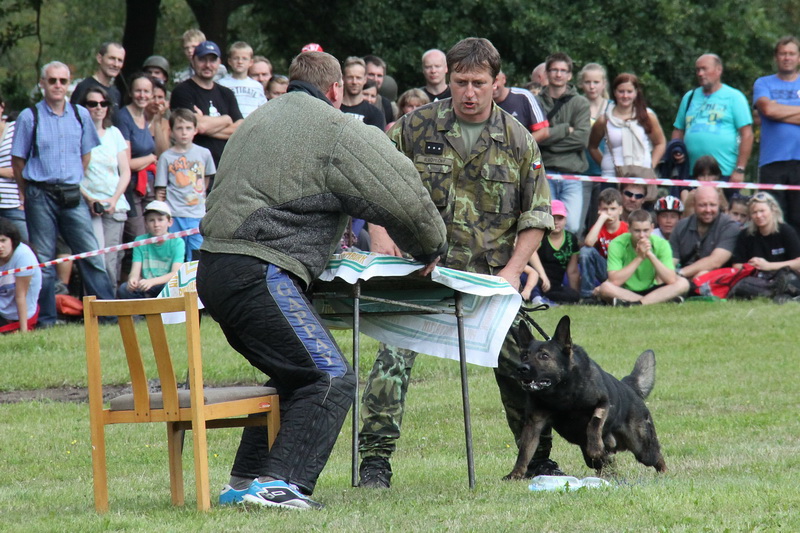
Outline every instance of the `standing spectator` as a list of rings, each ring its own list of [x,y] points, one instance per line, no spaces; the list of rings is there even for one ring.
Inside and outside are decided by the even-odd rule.
[[[228,138],[242,122],[242,116],[234,94],[231,90],[216,83],[214,79],[219,66],[221,53],[217,44],[210,41],[204,41],[197,46],[192,60],[194,75],[174,88],[171,97],[170,106],[172,110],[184,108],[196,113],[198,117],[197,133],[194,143],[210,150],[217,168]],[[206,190],[211,190],[213,183],[209,182]]]
[[[445,247],[445,227],[411,163],[391,146],[383,133],[335,110],[342,98],[342,70],[335,57],[321,52],[304,52],[295,57],[289,69],[291,80],[289,91],[277,105],[268,104],[252,115],[230,139],[230,155],[223,159],[202,225],[204,237],[196,284],[208,313],[219,323],[231,345],[255,367],[269,375],[281,399],[281,426],[273,446],[268,449],[266,427],[245,427],[228,484],[220,495],[220,504],[252,503],[257,505],[309,509],[322,507],[310,499],[351,406],[356,382],[353,371],[306,296],[309,286],[322,272],[345,227],[349,215],[366,213],[372,222],[385,225],[411,254],[429,265],[423,273],[431,271]]]
[[[210,151],[192,143],[196,133],[197,117],[187,109],[176,109],[170,117],[170,125],[174,140],[173,146],[159,157],[155,183],[157,199],[166,201],[173,216],[170,231],[175,232],[199,227],[200,221],[205,214],[206,183],[217,171]],[[198,250],[202,242],[202,235],[196,234],[183,237],[186,244],[186,261],[194,260],[193,251]]]
[[[608,246],[612,240],[628,231],[628,225],[622,218],[623,210],[622,205],[623,201],[621,193],[617,189],[610,188],[600,191],[598,205],[598,215],[594,224],[588,231],[579,255],[580,271],[580,295],[583,300],[592,298],[595,287],[607,279],[607,268]]]
[[[725,179],[734,182],[743,182],[753,143],[752,114],[746,98],[741,92],[721,82],[723,67],[721,59],[715,54],[705,54],[696,60],[696,73],[700,86],[686,93],[681,102],[673,127],[672,139],[684,140],[689,156],[689,168],[693,167],[697,159],[704,155],[712,155],[718,161]],[[685,157],[680,153],[675,153],[675,162],[682,163]]]
[[[219,84],[232,90],[236,98],[242,117],[246,118],[251,112],[267,101],[264,90],[264,86],[259,82],[248,77],[248,70],[253,62],[253,51],[251,46],[242,41],[237,41],[230,46],[228,52],[228,63],[232,73],[220,79]]]
[[[273,70],[271,62],[264,56],[257,55],[253,57],[253,62],[248,71],[248,76],[258,82],[261,83],[264,88],[265,92],[267,92],[269,82],[273,76]]]
[[[759,78],[754,85],[753,99],[761,120],[759,175],[761,182],[776,184],[800,185],[800,79],[797,74],[800,63],[800,40],[792,36],[780,39],[775,47],[775,59],[778,69],[776,74]],[[775,191],[774,195],[786,216],[787,221],[796,231],[800,231],[800,192]]]
[[[590,105],[590,122],[593,127],[597,119],[605,114],[609,101],[607,86],[608,83],[606,69],[598,63],[587,63],[578,74],[578,83]],[[591,227],[594,222],[594,213],[597,203],[597,195],[601,188],[601,183],[582,182],[583,198],[581,217],[585,227]],[[586,173],[591,176],[600,176],[602,172],[600,164],[593,159],[587,148],[588,167]],[[602,139],[598,147],[601,153],[605,153],[606,147],[605,139]],[[614,185],[604,184],[606,188]]]
[[[33,268],[16,273],[0,276],[0,332],[5,333],[16,331],[24,333],[34,328],[38,320],[38,308],[37,301],[41,290],[42,278],[41,268]],[[19,232],[16,226],[9,219],[0,218],[0,271],[11,270],[39,265],[38,260],[29,246],[21,241]]]
[[[130,180],[130,170],[128,156],[128,145],[119,129],[113,126],[111,117],[113,105],[108,99],[107,93],[100,86],[88,89],[81,104],[88,109],[101,143],[91,151],[91,158],[81,185],[81,190],[90,211],[94,233],[100,248],[114,246],[122,243],[123,229],[130,207],[124,195]],[[119,260],[120,252],[104,254],[106,268],[112,287],[116,287],[120,273]]]
[[[447,228],[448,250],[442,264],[450,268],[504,277],[516,290],[520,285],[520,275],[546,231],[553,227],[548,190],[537,146],[527,129],[493,103],[493,83],[501,67],[499,53],[487,39],[467,38],[454,45],[447,54],[452,98],[434,102],[398,119],[388,135],[399,151],[417,163],[420,178],[433,199]],[[411,372],[417,352],[381,344],[363,396],[363,426],[359,436],[361,486],[369,488],[388,488],[393,474],[389,460],[398,439]],[[519,358],[519,348],[510,333],[505,339],[495,374],[509,426],[516,440],[520,438],[526,396],[515,376]],[[550,458],[551,436],[547,431],[529,467],[529,475],[562,473]],[[372,251],[400,256],[400,248],[381,226],[370,224]]]
[[[655,168],[664,153],[666,143],[664,135],[655,113],[647,105],[638,79],[634,74],[622,73],[615,78],[612,85],[613,103],[608,105],[605,113],[597,119],[592,129],[589,141],[589,151],[595,162],[601,164],[603,177],[612,177],[621,175],[618,168],[629,165],[633,165],[648,168]],[[606,142],[605,153],[601,152],[599,145],[604,138]]]
[[[128,145],[129,166],[131,173],[131,184],[127,198],[131,207],[124,231],[125,243],[144,232],[143,206],[154,198],[153,186],[158,152],[154,135],[146,111],[152,100],[154,83],[148,76],[142,73],[132,75],[129,83],[130,91],[129,95],[130,103],[122,108],[113,117],[114,124],[121,132]],[[160,135],[164,128],[163,120],[159,119],[159,131]]]
[[[278,74],[273,76],[272,76],[267,84],[267,88],[266,95],[268,100],[274,99],[286,93],[289,85],[289,79],[283,75]]]
[[[538,96],[544,88],[548,86],[548,81],[546,63],[543,62],[539,64],[532,70],[530,78],[531,82],[531,92]]]
[[[142,67],[142,71],[156,81],[158,79],[165,88],[169,80],[170,65],[168,61],[165,57],[158,55],[152,55],[145,60]]]
[[[375,104],[384,114],[386,125],[394,121],[395,115],[391,101],[380,94],[380,90],[385,80],[387,67],[385,61],[379,57],[374,55],[368,55],[363,57],[366,68],[366,76],[367,80],[371,80],[375,83],[377,96],[377,100]]]
[[[122,105],[122,98],[118,89],[114,84],[115,79],[121,71],[124,64],[125,51],[121,44],[114,42],[104,42],[98,50],[96,57],[98,66],[94,74],[78,83],[71,95],[71,102],[80,103],[90,87],[100,87],[105,90],[114,106],[114,111]]]
[[[289,81],[287,77],[281,74],[277,74],[270,77],[265,88],[265,94],[267,101],[271,100],[286,93],[288,89]]]
[[[66,102],[66,91],[70,81],[70,69],[62,62],[50,62],[41,69],[40,85],[44,91],[44,99],[33,107],[23,111],[18,118],[12,146],[12,164],[21,202],[24,206],[31,242],[41,263],[55,258],[56,239],[59,232],[75,254],[97,250],[97,241],[92,231],[88,208],[81,195],[79,185],[91,156],[91,150],[100,143],[87,109]],[[102,299],[113,299],[114,293],[100,256],[84,258],[78,262],[86,292]],[[54,325],[57,317],[55,303],[54,282],[55,274],[53,266],[44,269],[39,303],[40,307],[39,325],[45,327]]]
[[[583,174],[588,167],[586,152],[590,130],[590,108],[588,100],[578,94],[574,86],[568,84],[572,78],[573,64],[572,60],[566,53],[558,52],[547,57],[546,65],[548,84],[538,97],[546,114],[546,118],[549,123],[549,136],[539,143],[545,168],[549,172],[560,174]],[[563,201],[569,213],[582,213],[583,189],[581,182],[568,180],[550,180],[551,197]],[[583,222],[576,216],[567,222],[567,230],[577,235],[582,231]]]
[[[641,209],[633,212],[629,219],[630,232],[613,240],[609,245],[608,268],[608,280],[601,284],[596,293],[603,299],[616,305],[625,305],[636,304],[647,305],[671,301],[682,302],[683,296],[689,291],[689,283],[687,279],[676,274],[669,242],[660,237],[652,235],[653,225],[650,213]]]
[[[193,28],[186,31],[182,36],[182,49],[186,58],[189,63],[187,67],[176,72],[174,76],[173,84],[177,85],[193,77],[196,73],[196,68],[193,62],[194,53],[198,45],[206,41],[205,35],[202,31]],[[216,82],[227,74],[226,68],[220,63],[217,63],[216,69],[211,78]],[[218,51],[217,55],[221,56]]]
[[[5,100],[0,96],[0,135],[0,218],[6,218],[16,225],[22,241],[29,241],[24,208],[20,200],[19,192],[12,166],[11,150],[16,122],[7,120]]]
[[[421,89],[425,92],[431,102],[451,97],[451,91],[446,79],[448,68],[445,53],[438,49],[432,49],[425,52],[422,56],[423,75],[426,83]]]
[[[496,104],[513,116],[531,131],[534,140],[540,142],[549,135],[549,125],[540,105],[533,94],[529,90],[513,87],[506,87],[507,79],[505,74],[501,71],[498,75],[494,85],[493,98]]]
[[[424,91],[415,87],[414,89],[410,89],[401,94],[397,101],[400,117],[426,104],[431,103]],[[387,124],[386,131],[388,131],[395,122],[391,122],[390,124]]]
[[[694,214],[682,219],[675,228],[670,236],[670,243],[673,253],[673,261],[681,276],[691,279],[702,273],[729,265],[739,231],[739,224],[720,211],[720,195],[715,187],[703,185],[694,192]]]
[[[378,127],[382,132],[385,128],[386,123],[382,112],[374,106],[364,101],[363,90],[366,80],[366,66],[364,60],[359,57],[349,57],[345,60],[344,67],[344,95],[342,104],[340,110],[357,118],[366,124]]]

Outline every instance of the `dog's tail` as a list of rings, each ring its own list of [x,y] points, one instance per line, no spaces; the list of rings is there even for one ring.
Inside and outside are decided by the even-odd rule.
[[[634,389],[639,396],[644,399],[648,396],[654,387],[655,381],[655,368],[656,364],[654,351],[648,349],[638,357],[631,374],[621,380]]]

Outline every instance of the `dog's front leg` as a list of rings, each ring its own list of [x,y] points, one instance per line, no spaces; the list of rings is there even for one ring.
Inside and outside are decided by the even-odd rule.
[[[586,455],[596,462],[595,468],[602,464],[601,459],[604,457],[605,453],[602,435],[604,426],[608,416],[609,404],[607,398],[603,398],[597,405],[594,410],[592,418],[587,427]]]
[[[519,446],[518,457],[513,470],[506,476],[502,479],[523,479],[531,459],[538,446],[542,430],[546,424],[548,418],[544,413],[538,412],[532,412],[526,416],[518,446]]]

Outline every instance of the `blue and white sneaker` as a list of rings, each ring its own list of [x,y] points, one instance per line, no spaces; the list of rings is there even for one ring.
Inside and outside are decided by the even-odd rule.
[[[219,505],[230,505],[243,503],[243,499],[250,489],[236,490],[229,484],[224,486],[219,497]]]
[[[319,509],[323,509],[323,505],[308,498],[294,485],[289,484],[284,481],[279,480],[262,483],[256,479],[242,498],[242,502],[264,506],[277,507],[300,510]]]

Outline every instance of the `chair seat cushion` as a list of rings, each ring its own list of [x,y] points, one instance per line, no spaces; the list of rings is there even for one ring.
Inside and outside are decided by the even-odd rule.
[[[277,390],[271,387],[257,386],[231,386],[233,387],[209,388],[204,388],[204,401],[206,405],[277,394]],[[126,411],[134,409],[134,395],[130,393],[116,397],[110,401],[110,410],[115,411]],[[189,390],[178,390],[179,408],[191,408]],[[161,392],[149,394],[151,409],[163,409],[163,396]]]

